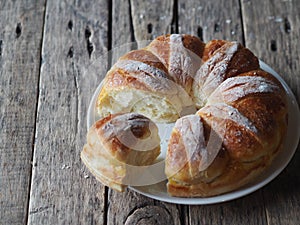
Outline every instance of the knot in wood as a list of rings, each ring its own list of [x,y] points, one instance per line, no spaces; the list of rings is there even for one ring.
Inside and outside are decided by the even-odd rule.
[[[161,207],[157,206],[144,206],[146,207],[136,209],[132,214],[128,216],[125,222],[125,225],[153,225],[166,224],[170,225],[174,224],[174,222],[171,216],[167,210]]]

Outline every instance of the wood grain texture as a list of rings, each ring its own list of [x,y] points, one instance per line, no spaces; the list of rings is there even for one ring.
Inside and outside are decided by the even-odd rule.
[[[300,20],[300,1],[258,1],[260,0],[248,1],[243,0],[242,3],[242,10],[244,17],[244,25],[246,33],[245,38],[247,46],[253,50],[259,57],[279,73],[289,85],[297,98],[299,105],[300,99],[300,51],[298,46],[300,37],[300,32],[299,28]],[[263,189],[263,193],[265,204],[267,217],[269,224],[298,224],[300,220],[300,191],[300,173],[299,175],[300,148],[298,144],[298,149],[294,157],[289,165],[284,172],[269,185]],[[253,7],[258,4],[261,7]],[[263,31],[264,35],[259,34]]]
[[[125,193],[116,192],[111,190],[108,197],[108,213],[107,224],[117,225],[121,224],[132,225],[140,224],[138,225],[153,225],[162,224],[160,225],[168,224],[177,225],[182,224],[180,216],[182,215],[182,210],[180,205],[175,205],[157,201],[141,195],[128,189]]]
[[[28,224],[104,224],[104,210],[105,196],[104,187],[92,178],[80,159],[80,153],[84,144],[87,130],[86,123],[87,106],[96,87],[106,73],[107,57],[99,57],[107,51],[108,39],[108,8],[107,1],[48,1],[46,7],[43,47],[42,48],[42,60],[40,80],[36,135],[36,144],[34,150],[32,184],[30,197]],[[98,69],[93,63],[100,65],[103,70]]]
[[[165,6],[161,5],[169,10],[163,12],[165,16],[162,20],[158,15],[162,11],[155,12],[158,2],[152,5],[147,1],[131,1],[131,6],[128,1],[113,1],[112,7],[113,11],[112,20],[112,56],[115,61],[118,57],[132,49],[138,47],[135,45],[127,44],[133,41],[139,41],[166,33],[171,26],[171,23],[173,10],[170,1]],[[181,224],[182,207],[157,201],[143,196],[128,189],[125,193],[119,193],[110,189],[108,195],[107,224],[116,225],[124,224],[128,225],[145,224],[149,225],[160,224],[173,224],[177,225]],[[147,23],[151,23],[153,29],[149,34],[147,28]],[[135,10],[130,12],[130,10]]]
[[[267,224],[266,216],[264,210],[263,202],[260,193],[256,192],[248,196],[235,200],[229,202],[216,204],[212,205],[194,206],[190,206],[189,224],[236,224]]]
[[[129,3],[129,0],[112,0],[112,4],[111,8],[112,12],[112,35],[111,39],[113,48],[116,48],[121,45],[133,42],[134,38],[131,15],[131,7]],[[117,32],[117,30],[121,30],[121,32]]]
[[[217,1],[191,0],[178,0],[178,29],[179,33],[187,33],[195,35],[206,42],[213,39],[220,39],[235,40],[243,43],[243,38],[242,21],[241,17],[240,10],[239,0],[221,0]]]
[[[147,40],[151,40],[155,38],[160,35],[172,32],[171,27],[172,29],[172,20],[174,17],[173,11],[174,5],[174,0],[167,0],[162,3],[160,0],[153,0],[149,1],[143,0],[142,1],[136,0],[130,0],[131,4],[131,14],[133,22],[133,30],[136,41]]]
[[[300,8],[300,1],[281,1],[277,0],[274,2],[269,0],[261,2],[258,0],[250,1],[242,0],[242,6],[244,18],[245,40],[248,47],[253,50],[258,57],[264,61],[280,74],[289,85],[294,93],[299,103],[300,101],[300,67],[299,63],[300,59],[300,50],[298,46],[300,34],[300,30],[298,29],[300,21],[300,16],[299,12]],[[253,6],[258,4],[261,6],[257,8]],[[264,35],[259,34],[263,29]]]
[[[0,144],[0,224],[25,224],[27,216],[27,208],[29,197],[28,193],[30,180],[32,163],[31,161],[34,142],[35,116],[37,100],[41,43],[43,26],[44,8],[44,1],[13,1],[1,1],[0,4]]]
[[[221,1],[212,1],[180,0],[178,2],[178,29],[180,33],[190,33],[197,36],[206,42],[213,39],[217,39],[236,40],[243,43],[243,31],[242,20],[240,12],[239,0]],[[266,224],[265,208],[261,200],[262,196],[261,190],[251,195],[251,196],[226,203],[207,206],[195,206],[189,207],[189,224]]]
[[[113,29],[111,33],[111,45],[112,51],[110,51],[109,55],[112,59],[110,64],[114,64],[119,58],[121,56],[133,49],[136,48],[135,40],[133,32],[131,13],[131,7],[128,0],[112,0],[111,10],[112,14],[111,29]]]

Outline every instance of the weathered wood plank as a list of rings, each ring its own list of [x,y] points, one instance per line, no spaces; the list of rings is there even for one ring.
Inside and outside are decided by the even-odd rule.
[[[170,0],[164,1],[163,3],[159,0],[145,1],[131,0],[131,12],[133,24],[133,30],[135,38],[138,41],[147,40],[151,40],[155,38],[160,35],[172,32],[172,21],[174,17],[173,11],[174,5],[174,1]]]
[[[190,224],[252,224],[267,224],[266,218],[263,206],[263,200],[260,193],[255,192],[255,193],[245,197],[225,203],[221,203],[212,205],[194,206],[190,206]]]
[[[133,41],[149,40],[159,35],[170,32],[172,19],[173,7],[173,1],[167,1],[158,7],[158,2],[151,4],[147,1],[131,1],[131,5],[127,1],[113,1],[112,6],[113,11],[112,20],[112,41],[113,57],[115,61],[121,54],[126,52],[137,46],[129,44]],[[122,224],[181,224],[180,218],[181,212],[181,206],[178,206],[157,201],[143,196],[128,189],[125,193],[119,193],[109,189],[108,203],[107,223],[115,225]],[[148,24],[151,24],[152,28],[150,33],[148,29]],[[114,49],[121,46],[121,50]],[[159,16],[164,14],[164,19]]]
[[[258,0],[248,1],[243,0],[242,6],[244,18],[245,36],[246,44],[250,48],[264,61],[277,71],[289,85],[294,93],[299,103],[300,101],[300,53],[299,46],[300,32],[299,28],[300,20],[300,2],[288,0],[286,1],[260,1]],[[300,176],[299,172],[300,148],[298,145],[298,150],[292,161],[284,172],[270,184],[263,189],[263,193],[265,204],[267,217],[269,224],[298,224],[300,220],[300,191]]]
[[[132,28],[131,12],[131,8],[128,0],[112,0],[112,4],[111,8],[112,12],[112,38],[111,43],[112,41],[112,47],[115,48],[121,45],[122,45],[133,42],[134,40],[134,36]]]
[[[182,211],[180,206],[157,201],[141,195],[130,190],[128,190],[124,193],[120,193],[110,190],[108,198],[108,216],[107,220],[108,224],[116,225],[121,224],[131,225],[140,224],[154,225],[159,224],[171,224],[177,225],[181,224],[180,217]]]
[[[242,19],[240,13],[239,1],[237,0],[208,1],[184,0],[178,0],[178,29],[180,33],[190,33],[197,36],[206,42],[213,39],[217,39],[236,40],[243,43]],[[193,206],[189,208],[189,223],[192,224],[266,224],[266,217],[263,202],[261,201],[262,195],[260,190],[250,196],[225,203],[208,206]]]
[[[44,5],[45,1],[1,1],[0,4],[0,144],[0,224],[24,224],[26,221],[28,204],[31,170],[32,153],[34,141],[35,117],[37,99],[41,44],[43,29]]]
[[[122,55],[136,47],[135,42],[133,31],[132,22],[130,12],[131,14],[131,8],[128,0],[112,0],[111,11],[112,15],[111,16],[111,31],[112,29],[111,36],[111,47],[112,49],[109,53],[112,59],[111,61],[111,65],[115,63],[118,59]]]
[[[107,50],[108,40],[108,8],[107,1],[87,1],[68,0],[64,1],[47,1],[44,34],[44,38],[42,50],[42,62],[40,80],[40,90],[38,106],[36,136],[36,144],[34,149],[33,168],[29,218],[28,223],[33,224],[104,224],[104,206],[105,196],[104,187],[91,177],[80,159],[80,153],[85,142],[86,132],[86,117],[87,107],[93,93],[105,73],[105,65],[107,65],[107,57],[96,59]],[[95,67],[88,64],[99,61],[103,70],[99,69],[95,74]]]
[[[220,39],[235,40],[243,43],[243,34],[241,17],[240,13],[239,0],[229,0],[211,1],[183,0],[178,0],[178,29],[179,33],[185,33],[192,34],[197,36],[206,42],[213,39]]]
[[[146,46],[149,42],[149,41],[162,34],[171,33],[173,25],[173,1],[169,0],[163,3],[162,5],[160,1],[139,1],[135,0],[131,1],[125,0],[118,1],[112,0],[112,38],[111,42],[113,51],[112,59],[112,63],[116,62],[118,58],[130,50]]]
[[[276,0],[275,3],[269,0],[261,2],[258,0],[250,1],[242,0],[242,6],[244,18],[245,36],[245,40],[248,47],[254,51],[258,56],[261,59],[272,67],[282,76],[292,89],[299,103],[300,101],[300,74],[299,76],[300,67],[299,63],[300,57],[300,51],[298,47],[300,32],[299,28],[300,18],[299,10],[300,8],[300,2],[287,0],[283,1]],[[261,7],[255,7],[258,3]],[[261,34],[263,31],[264,35]]]

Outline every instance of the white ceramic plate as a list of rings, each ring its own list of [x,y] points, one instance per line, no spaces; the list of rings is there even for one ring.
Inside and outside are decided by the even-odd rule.
[[[285,167],[287,166],[294,154],[297,148],[300,135],[300,114],[298,105],[295,97],[290,89],[283,79],[271,68],[266,64],[260,60],[260,65],[262,69],[274,75],[281,83],[285,89],[288,96],[289,118],[289,123],[287,133],[287,137],[284,143],[283,151],[280,152],[274,160],[269,168],[265,171],[253,182],[238,190],[228,193],[213,197],[201,198],[182,198],[169,196],[166,187],[166,180],[156,184],[145,186],[128,187],[131,189],[141,194],[154,199],[177,204],[200,205],[219,203],[235,199],[244,196],[253,192],[266,185],[282,172]],[[95,107],[96,100],[101,88],[101,83],[96,90],[92,98],[88,109],[87,122],[88,129],[99,117],[96,112]],[[168,126],[159,125],[160,134],[163,134],[161,148],[162,154],[159,156],[164,159],[167,145],[167,139],[170,135],[172,124]]]

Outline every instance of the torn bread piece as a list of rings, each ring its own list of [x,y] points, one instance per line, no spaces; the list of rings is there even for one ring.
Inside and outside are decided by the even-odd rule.
[[[93,175],[102,183],[118,191],[124,191],[125,187],[130,184],[129,176],[132,179],[133,174],[127,174],[133,171],[132,167],[135,167],[135,170],[146,170],[148,165],[153,164],[155,160],[160,153],[160,140],[157,127],[151,120],[144,116],[136,113],[126,113],[124,114],[113,114],[99,120],[91,127],[87,135],[87,143],[84,147],[81,153],[81,159]]]

